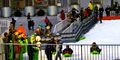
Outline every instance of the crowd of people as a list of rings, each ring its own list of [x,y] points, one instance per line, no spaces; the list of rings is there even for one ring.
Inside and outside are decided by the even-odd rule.
[[[28,52],[29,60],[38,60],[38,52],[40,51],[41,47],[37,45],[26,45],[29,44],[41,44],[40,39],[42,38],[38,37],[42,35],[46,36],[50,36],[51,34],[52,27],[53,25],[50,21],[47,16],[46,16],[44,21],[46,25],[45,24],[45,29],[41,28],[43,27],[42,25],[38,25],[37,29],[35,30],[34,34],[31,35],[30,38],[27,38],[26,31],[23,27],[22,23],[19,28],[15,29],[15,25],[16,21],[13,17],[12,19],[12,23],[11,21],[9,28],[9,32],[8,33],[6,32],[4,33],[4,37],[2,38],[4,43],[9,43],[18,44],[18,43],[22,45],[5,45],[5,60],[23,60],[23,53],[24,53]],[[90,2],[88,6],[88,8],[81,8],[81,9],[79,12],[76,8],[72,7],[71,11],[68,12],[67,17],[68,25],[69,25],[75,21],[79,18],[79,19],[81,22],[85,19],[89,17],[89,16],[93,14],[91,13],[96,13],[96,15],[100,17],[100,23],[102,23],[103,14],[104,10],[103,6],[102,6],[98,9],[97,5],[96,4],[94,8],[91,1]],[[59,59],[62,60],[61,55],[62,52],[63,54],[63,55],[67,54],[71,55],[73,52],[73,50],[67,45],[65,49],[62,51],[62,45],[58,45],[62,43],[61,42],[60,40],[54,40],[53,36],[49,42],[49,44],[57,44],[55,45],[47,45],[45,48],[45,53],[47,57],[48,60],[52,60],[52,55],[55,54],[56,54],[55,60]],[[28,25],[28,30],[33,30],[34,32],[34,27],[35,23],[34,20],[31,20],[30,14],[29,12],[27,17]],[[90,50],[91,52],[95,50],[97,50],[99,52],[101,51],[96,44],[97,43],[93,43],[91,48]],[[111,9],[109,5],[108,5],[105,10],[106,12],[106,16],[110,16],[110,13]],[[120,9],[118,4],[116,4],[115,9],[116,16],[120,15],[119,14],[119,9]],[[63,9],[61,12],[60,18],[61,16],[61,20],[65,20],[65,14]],[[28,39],[30,39],[30,42],[28,42]]]

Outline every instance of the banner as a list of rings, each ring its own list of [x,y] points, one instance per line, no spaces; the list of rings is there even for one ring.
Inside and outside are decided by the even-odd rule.
[[[47,0],[34,0],[35,4],[35,7],[46,6],[47,6]]]
[[[35,3],[39,4],[43,4],[45,2],[42,0],[35,0]]]
[[[11,0],[11,4],[12,8],[24,8],[25,4],[24,5],[24,0]]]

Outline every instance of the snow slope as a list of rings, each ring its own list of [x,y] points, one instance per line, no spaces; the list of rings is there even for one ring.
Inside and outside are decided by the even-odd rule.
[[[120,24],[120,20],[112,20],[110,21],[106,20],[102,22],[104,23],[100,24],[99,22],[95,25],[96,26],[92,28],[88,33],[84,35],[86,38],[87,39],[77,42],[76,44],[91,44],[92,42],[96,42],[98,44],[120,44],[120,40],[119,42],[120,38],[120,27],[119,29]],[[72,43],[74,44],[76,43]]]

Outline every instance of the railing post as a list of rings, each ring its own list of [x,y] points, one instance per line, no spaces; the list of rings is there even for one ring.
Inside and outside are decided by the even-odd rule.
[[[82,48],[82,44],[81,46],[81,60],[83,60],[83,57],[82,54],[83,56],[82,51],[83,53]]]

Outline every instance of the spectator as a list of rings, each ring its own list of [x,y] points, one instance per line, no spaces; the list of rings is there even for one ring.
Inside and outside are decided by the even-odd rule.
[[[20,24],[19,28],[15,29],[19,32],[17,33],[23,33],[24,34],[23,37],[24,39],[26,36],[26,30],[24,29],[22,24]]]
[[[56,44],[54,38],[52,36],[51,39],[49,43],[50,44]],[[56,45],[52,45],[51,48],[52,46],[52,53],[56,52]]]
[[[84,18],[87,18],[88,16],[87,9],[85,9],[84,14]]]
[[[99,11],[100,23],[102,23],[103,14],[104,10],[102,6],[99,8]]]
[[[12,32],[13,32],[14,26],[13,28],[13,24],[14,23],[10,22],[9,31]]]
[[[28,29],[31,30],[31,21],[30,14],[29,12],[27,17],[28,25]]]
[[[98,17],[98,7],[99,6],[95,5],[94,14],[95,12]]]
[[[91,1],[90,1],[88,6],[92,12],[93,9],[93,5]]]
[[[17,30],[14,30],[12,34],[12,43],[19,43],[17,42],[18,36],[18,34]],[[13,47],[13,58],[16,59],[15,56],[16,58],[15,48],[14,44]]]
[[[6,47],[4,48],[5,54],[5,60],[9,60],[8,59],[9,55],[8,57],[9,50],[9,46],[7,45],[3,45]],[[2,37],[3,43],[9,43],[8,37],[8,33],[6,31],[4,34],[4,35],[3,39]]]
[[[50,45],[47,45],[45,49],[45,53],[47,57],[48,60],[52,60],[52,52],[51,54],[52,49]]]
[[[66,45],[66,47],[63,51],[63,56],[64,54],[68,54],[72,55],[73,51],[70,47],[69,49],[69,45]]]
[[[72,15],[75,17],[78,17],[76,16],[80,13],[78,13],[79,11],[75,8],[73,6],[71,13],[72,11]]]
[[[115,8],[115,12],[117,17],[119,14],[119,8],[120,10],[119,5],[118,3]]]
[[[63,9],[61,12],[61,20],[64,20],[65,18],[65,14]]]
[[[92,10],[90,10],[89,6],[87,9],[88,16],[90,16],[92,14]]]
[[[57,44],[60,44],[59,40],[56,40],[56,45],[57,43],[56,50],[56,55],[55,60],[58,60],[59,57],[59,60],[62,60],[61,55],[62,51],[60,50],[62,50],[62,46]]]
[[[94,43],[93,41],[92,46],[90,49],[90,52],[97,51],[100,53],[101,52],[101,48],[100,50],[98,46],[95,41]]]
[[[68,27],[71,23],[71,21],[70,16],[67,16]]]
[[[83,21],[84,17],[84,11],[82,7],[81,9],[81,23]]]
[[[28,49],[27,47],[28,52],[29,60],[33,60],[33,49],[32,45],[28,45]],[[29,44],[31,44],[30,42]]]
[[[109,6],[109,4],[105,10],[106,12],[106,16],[110,16],[110,10],[111,10]]]
[[[36,29],[35,34],[40,36],[41,34],[40,30],[37,26],[37,31]]]
[[[15,60],[20,60],[20,52],[21,50],[19,45],[14,45],[15,53]],[[19,43],[19,40],[21,39],[17,38],[15,43]]]
[[[32,19],[30,17],[30,11],[27,16],[27,20],[28,20]]]
[[[32,19],[31,24],[32,30],[34,30],[34,24],[35,24],[33,20]]]
[[[46,16],[44,21],[46,25],[47,26],[50,21],[49,20],[47,16]]]
[[[45,25],[46,28],[49,27],[51,28],[47,29],[48,30],[51,32],[52,26],[53,26],[51,22],[48,22],[46,26]]]
[[[15,25],[16,21],[13,17],[12,19],[13,27],[13,29],[15,29]]]
[[[44,35],[49,36],[50,36],[51,32],[50,31],[50,26],[47,26],[44,31]]]

